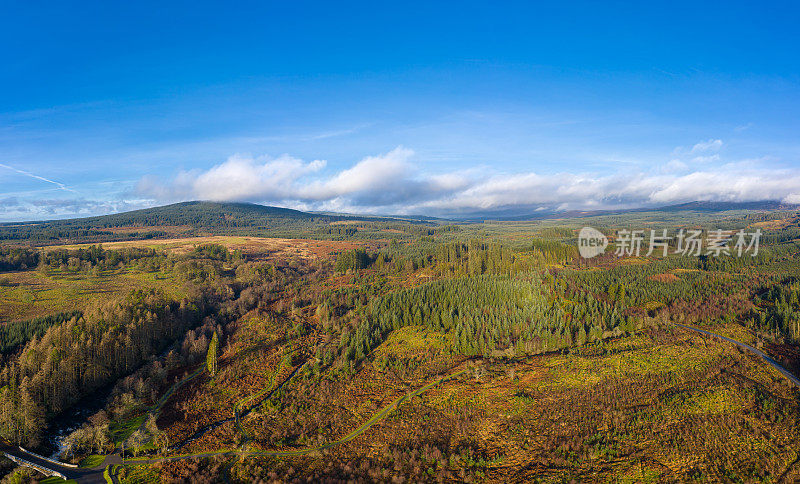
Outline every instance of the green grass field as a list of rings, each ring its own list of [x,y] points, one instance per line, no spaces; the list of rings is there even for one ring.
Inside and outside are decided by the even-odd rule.
[[[86,457],[79,462],[79,467],[86,468],[91,468],[99,466],[105,459],[105,455],[98,455],[94,454]]]

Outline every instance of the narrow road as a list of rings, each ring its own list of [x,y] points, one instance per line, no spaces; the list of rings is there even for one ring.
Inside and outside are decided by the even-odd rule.
[[[78,468],[56,463],[41,456],[5,443],[0,443],[0,452],[20,458],[45,468],[56,470],[68,478],[83,483],[106,483],[102,472],[109,464],[136,465],[145,465],[168,461],[229,455],[242,457],[249,456],[288,456],[305,455],[327,449],[352,440],[365,432],[404,402],[446,381],[464,373],[468,370],[462,370],[446,376],[414,391],[401,396],[379,411],[357,428],[340,439],[315,447],[286,450],[262,451],[243,451],[232,449],[166,457],[127,459],[123,464],[118,455],[109,455],[101,465],[93,468]],[[733,339],[701,329],[676,323],[672,323],[677,327],[726,341],[758,356],[784,376],[796,387],[800,388],[800,380],[767,354],[751,346]],[[301,365],[282,383],[286,383],[302,365]],[[282,384],[270,392],[270,394],[282,386]],[[112,475],[112,479],[116,482],[116,476]],[[197,375],[192,374],[189,379]],[[162,402],[167,399],[162,397]]]
[[[63,475],[68,479],[73,479],[81,483],[98,484],[105,484],[106,480],[103,476],[103,472],[106,466],[111,463],[120,463],[122,462],[118,455],[113,455],[107,456],[103,463],[98,466],[91,468],[81,468],[72,466],[57,462],[34,453],[6,443],[0,443],[0,452],[9,456],[24,460],[42,468],[56,471]]]
[[[689,330],[724,340],[758,356],[778,371],[792,383],[797,387],[800,388],[800,379],[787,370],[772,358],[763,352],[751,346],[733,339],[713,333],[712,332],[697,328],[676,323],[672,323],[676,326]]]

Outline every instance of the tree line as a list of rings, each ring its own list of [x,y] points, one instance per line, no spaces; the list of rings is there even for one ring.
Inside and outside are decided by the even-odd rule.
[[[82,317],[76,317],[48,329],[41,338],[34,337],[24,348],[18,357],[5,366],[0,374],[0,430],[4,438],[36,445],[45,423],[45,416],[58,414],[71,406],[83,396],[133,371],[150,356],[159,352],[171,341],[202,320],[206,307],[202,300],[171,301],[164,294],[154,290],[145,291],[137,290],[121,301],[98,303],[85,311]]]
[[[749,326],[756,330],[773,336],[777,336],[788,342],[795,344],[800,343],[800,283],[794,278],[790,278],[780,284],[774,285],[755,298],[755,302],[758,307],[748,319]]]
[[[555,350],[593,341],[635,329],[633,320],[623,316],[617,308],[584,296],[565,301],[553,297],[536,274],[530,273],[521,276],[486,275],[440,280],[409,289],[393,292],[372,301],[367,306],[360,324],[351,330],[345,330],[340,337],[340,364],[352,366],[362,359],[385,340],[389,333],[402,327],[414,325],[442,332],[450,336],[452,352],[466,355],[497,356],[530,354]],[[326,360],[331,361],[335,355],[327,355]]]
[[[84,312],[76,310],[74,311],[63,312],[35,318],[23,321],[8,322],[0,325],[0,354],[9,354],[35,337],[41,337],[51,326],[82,317]]]

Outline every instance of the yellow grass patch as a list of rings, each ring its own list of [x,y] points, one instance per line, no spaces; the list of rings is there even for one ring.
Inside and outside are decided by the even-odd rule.
[[[153,240],[145,241],[124,241],[103,243],[102,247],[106,249],[113,249],[139,247],[164,250],[178,254],[188,253],[197,246],[207,244],[222,244],[230,250],[240,250],[245,254],[272,259],[290,256],[298,256],[302,258],[314,258],[325,257],[331,253],[358,247],[357,243],[346,241],[332,241],[304,239],[269,238],[230,236],[204,236]],[[71,245],[49,246],[41,247],[46,250],[85,248],[94,244],[75,244]]]
[[[657,274],[649,276],[648,279],[651,280],[664,283],[671,283],[680,281],[680,279],[675,275],[671,273],[663,273],[661,274]]]

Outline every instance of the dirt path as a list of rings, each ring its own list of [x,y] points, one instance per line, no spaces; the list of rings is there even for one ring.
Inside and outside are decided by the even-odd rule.
[[[403,403],[448,380],[464,374],[467,370],[460,370],[404,395],[398,398],[376,413],[361,425],[340,439],[315,447],[286,450],[262,451],[244,451],[232,449],[164,457],[127,459],[123,463],[113,462],[114,464],[131,465],[144,465],[195,458],[199,458],[219,456],[290,456],[305,455],[321,451],[352,440],[364,433]],[[674,323],[677,327],[729,342],[749,352],[758,356],[789,380],[794,385],[800,389],[800,380],[776,361],[765,353],[751,346],[733,339],[701,329],[680,324]],[[80,482],[105,482],[97,479],[102,477],[102,471],[115,456],[107,456],[106,462],[94,469],[64,469],[67,476],[74,478]],[[303,365],[299,365],[281,385],[270,391],[268,396],[284,385]],[[30,454],[23,454],[12,448],[7,448],[3,450],[19,453],[30,459]],[[163,403],[171,395],[171,391],[160,399],[159,403]],[[215,427],[219,422],[207,427]],[[116,481],[115,477],[112,472],[112,479]],[[182,443],[188,443],[192,438]],[[194,374],[187,379],[194,378]],[[231,417],[225,421],[235,419]]]
[[[148,464],[199,457],[208,457],[224,455],[253,456],[281,456],[304,455],[324,450],[343,443],[351,441],[366,431],[376,423],[384,418],[393,410],[406,401],[449,379],[455,378],[468,370],[462,370],[444,377],[408,394],[402,396],[392,402],[374,415],[360,426],[342,438],[317,447],[297,449],[282,451],[250,451],[228,450],[159,458],[136,460],[132,459],[125,462],[131,464]],[[793,384],[800,389],[800,380],[774,360],[763,352],[751,346],[727,337],[716,334],[706,330],[675,323],[676,326],[684,329],[724,340],[760,357],[768,364],[777,370]]]
[[[236,421],[238,426],[239,420],[247,415],[259,403],[271,397],[277,391],[284,387],[307,362],[305,362],[294,369],[281,384],[271,390],[265,395],[258,399],[252,406],[238,414],[238,409],[234,407],[234,415],[228,418],[211,423],[199,429],[189,437],[171,446],[170,450],[175,450],[179,449],[203,436],[207,432],[215,429],[225,423],[232,421]]]
[[[448,380],[464,374],[467,370],[461,370],[444,377],[414,391],[399,397],[374,415],[360,426],[342,438],[317,447],[305,448],[280,451],[249,451],[227,450],[148,459],[127,459],[125,464],[134,465],[140,465],[179,460],[227,455],[246,456],[286,456],[305,455],[327,449],[352,440],[362,434],[375,424],[384,418],[393,410],[406,401],[411,399]]]

